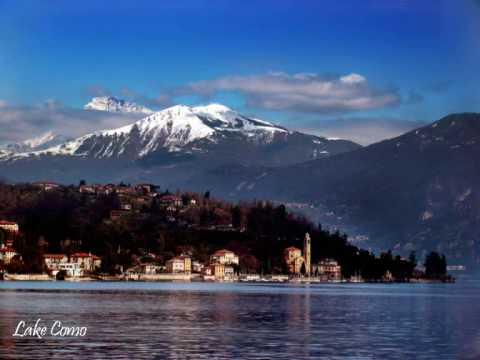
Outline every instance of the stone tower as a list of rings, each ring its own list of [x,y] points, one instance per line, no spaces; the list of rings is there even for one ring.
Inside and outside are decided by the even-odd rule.
[[[311,275],[311,239],[309,233],[306,233],[304,239],[304,246],[303,250],[304,254],[305,268],[306,275],[309,276]]]

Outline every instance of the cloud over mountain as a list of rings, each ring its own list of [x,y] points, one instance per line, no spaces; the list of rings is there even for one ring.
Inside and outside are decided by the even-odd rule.
[[[403,134],[418,127],[425,126],[427,122],[385,118],[360,118],[352,117],[350,118],[343,118],[321,121],[316,121],[300,122],[297,126],[298,130],[324,137],[331,138],[338,138],[351,140],[362,145],[368,145],[385,139],[389,139]]]
[[[395,89],[383,89],[371,86],[364,76],[354,73],[341,76],[325,76],[308,73],[288,74],[279,72],[261,75],[239,76],[229,76],[216,79],[193,82],[181,88],[179,92],[185,94],[195,94],[207,97],[220,92],[238,92],[245,96],[248,106],[274,110],[283,110],[300,112],[331,113],[341,113],[380,108],[400,104],[400,97]]]
[[[0,144],[5,143],[16,142],[40,135],[48,131],[53,130],[57,133],[70,137],[76,137],[92,131],[116,127],[131,123],[144,116],[140,114],[128,114],[91,111],[63,107],[55,103],[54,107],[50,101],[42,106],[13,106],[6,103],[0,106]]]

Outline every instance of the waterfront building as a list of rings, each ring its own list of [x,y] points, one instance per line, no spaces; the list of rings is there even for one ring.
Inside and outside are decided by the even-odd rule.
[[[192,269],[191,263],[191,259],[189,256],[185,256],[181,255],[183,256],[178,256],[171,259],[166,262],[166,266],[167,272],[172,273],[183,273],[190,274]]]
[[[192,272],[196,273],[200,273],[202,272],[204,268],[204,264],[199,262],[200,261],[193,261],[192,264]]]
[[[226,249],[216,251],[214,254],[211,255],[210,260],[211,263],[217,263],[229,265],[234,265],[232,264],[238,265],[239,263],[239,258],[235,253],[231,251]]]
[[[304,258],[303,258],[301,250],[295,247],[292,246],[287,248],[284,251],[284,260],[287,266],[288,270],[289,273],[296,274],[300,274],[302,265],[304,264]]]
[[[80,264],[76,263],[61,263],[59,264],[58,265],[58,271],[63,271],[65,272],[67,276],[74,277],[80,277],[84,275],[84,269],[80,267]]]
[[[315,272],[322,280],[340,280],[342,276],[341,273],[341,267],[338,262],[332,259],[323,259],[319,261],[316,267]]]
[[[284,252],[284,260],[287,266],[289,273],[296,274],[301,274],[303,265],[305,269],[305,275],[309,277],[312,273],[311,258],[311,239],[309,233],[306,233],[304,238],[303,247],[303,252],[298,248],[292,246],[285,249]]]
[[[0,220],[0,229],[2,229],[8,232],[13,233],[18,233],[19,231],[19,227],[17,223],[5,220]]]
[[[73,253],[70,257],[70,262],[76,264],[78,264],[80,268],[86,271],[94,271],[99,269],[101,265],[101,260],[99,257],[92,254],[91,253],[77,252],[78,253]]]
[[[387,270],[384,275],[383,277],[383,281],[386,281],[390,282],[394,280],[393,276],[391,272],[392,271]]]
[[[5,247],[0,248],[0,260],[2,260],[4,264],[9,264],[13,257],[17,256],[19,254],[13,248],[4,246]]]
[[[233,266],[231,265],[219,263],[212,263],[204,269],[203,273],[207,276],[211,276],[216,280],[222,281],[227,280],[232,280],[235,276],[235,271]]]
[[[225,265],[220,263],[210,264],[210,271],[211,275],[215,277],[216,280],[223,280],[225,277]]]
[[[233,266],[228,265],[224,265],[224,279],[226,280],[230,280],[234,278],[235,274]]]
[[[66,254],[44,254],[43,256],[45,264],[50,271],[60,270],[59,269],[59,265],[63,263],[68,263],[68,258]]]
[[[149,274],[147,275],[155,274],[159,271],[161,267],[159,265],[152,263],[143,263],[141,264],[140,265],[140,272],[143,274]]]

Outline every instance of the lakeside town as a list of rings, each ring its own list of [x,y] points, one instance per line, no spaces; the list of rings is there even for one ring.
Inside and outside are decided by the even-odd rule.
[[[0,278],[6,280],[126,280],[157,281],[261,281],[284,282],[326,282],[401,281],[452,280],[446,273],[446,258],[432,251],[421,265],[412,252],[408,259],[385,252],[377,257],[372,253],[348,244],[346,236],[338,233],[331,234],[297,216],[287,213],[283,206],[276,207],[266,202],[234,205],[210,198],[209,191],[202,195],[190,192],[171,193],[151,184],[89,184],[82,180],[78,186],[65,186],[51,182],[41,182],[19,185],[2,185],[0,192],[6,202],[10,201],[11,211],[21,222],[5,218],[0,218]],[[22,200],[31,201],[31,208],[26,208]],[[52,231],[51,226],[65,228]]]
[[[285,255],[284,259],[290,275],[279,275],[261,276],[257,274],[238,274],[238,268],[240,263],[238,255],[227,249],[222,249],[215,252],[210,256],[210,261],[206,264],[193,260],[190,255],[182,254],[166,261],[164,266],[154,262],[141,262],[116,276],[103,276],[99,274],[101,267],[101,258],[91,253],[77,252],[68,255],[64,253],[47,253],[42,255],[48,274],[32,275],[34,274],[20,275],[6,274],[6,279],[18,280],[25,279],[41,280],[60,279],[70,279],[77,280],[82,279],[151,280],[175,280],[232,281],[276,281],[280,282],[308,280],[314,282],[338,282],[342,281],[341,268],[334,259],[324,259],[311,266],[311,239],[307,232],[305,239],[303,255],[301,249],[292,246],[285,249]],[[9,265],[12,260],[19,259],[19,254],[12,247],[12,240],[0,244],[0,259],[5,265]],[[20,231],[17,223],[1,220],[0,227],[15,236]],[[360,277],[349,281],[361,281]]]

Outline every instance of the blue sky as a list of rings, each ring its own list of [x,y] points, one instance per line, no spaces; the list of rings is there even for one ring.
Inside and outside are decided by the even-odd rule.
[[[46,102],[68,109],[82,107],[92,95],[110,94],[131,99],[158,108],[181,102],[192,104],[218,101],[249,114],[254,114],[290,127],[318,132],[326,122],[333,129],[337,120],[353,129],[365,123],[394,124],[401,127],[405,122],[432,121],[451,112],[480,111],[480,70],[480,2],[473,0],[426,0],[266,1],[83,1],[79,2],[0,0],[0,107],[17,109],[37,107]],[[41,125],[30,124],[30,132],[44,130]],[[358,76],[356,82],[342,81],[352,74]]]

